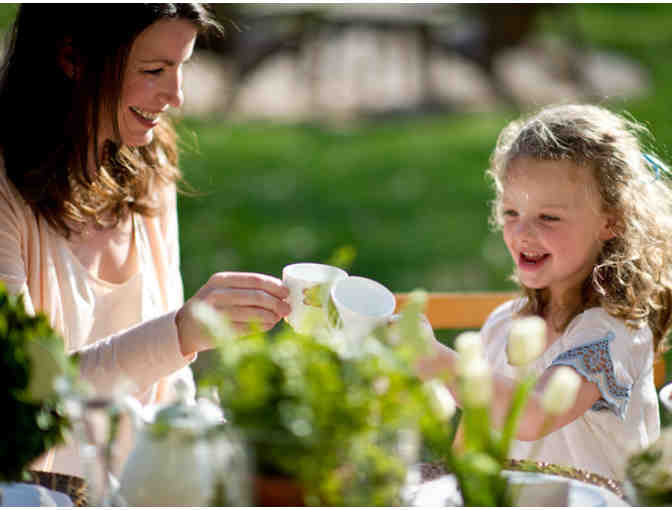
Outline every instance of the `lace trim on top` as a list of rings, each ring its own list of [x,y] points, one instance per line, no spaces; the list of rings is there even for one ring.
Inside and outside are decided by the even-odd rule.
[[[604,338],[568,350],[556,357],[550,366],[565,365],[573,368],[589,381],[597,384],[602,396],[592,407],[593,412],[606,409],[610,410],[624,421],[630,397],[631,386],[622,386],[618,384],[614,371],[614,367],[609,350],[609,344],[615,337],[613,332],[609,331]]]

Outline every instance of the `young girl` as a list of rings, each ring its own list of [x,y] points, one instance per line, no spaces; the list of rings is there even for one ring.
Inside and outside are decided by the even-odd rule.
[[[647,133],[641,125],[596,106],[571,105],[546,108],[526,119],[512,122],[501,132],[487,173],[494,181],[496,196],[492,209],[493,223],[503,231],[504,240],[515,264],[515,276],[524,297],[504,304],[491,314],[481,332],[485,354],[495,374],[494,417],[502,416],[508,407],[515,370],[507,361],[506,346],[512,320],[521,316],[540,315],[547,324],[547,348],[531,365],[540,381],[526,409],[509,456],[570,465],[620,480],[627,448],[644,447],[658,437],[660,424],[653,374],[654,354],[661,351],[672,324],[672,197],[663,164],[643,150],[638,135]],[[570,366],[582,377],[578,397],[572,408],[552,422],[550,429],[542,425],[546,419],[539,397],[546,383],[557,366]],[[455,363],[456,354],[442,347],[431,369]],[[547,432],[541,444],[534,445]]]

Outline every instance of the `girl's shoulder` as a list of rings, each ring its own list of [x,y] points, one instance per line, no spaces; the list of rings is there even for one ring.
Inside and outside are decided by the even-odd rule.
[[[566,329],[562,337],[562,349],[566,352],[573,352],[579,350],[599,351],[605,353],[616,364],[621,364],[628,373],[636,373],[640,371],[651,362],[653,354],[653,336],[649,327],[634,328],[629,326],[624,320],[612,316],[599,306],[584,311],[572,320]]]
[[[631,345],[647,344],[652,341],[652,334],[650,329],[647,325],[640,328],[634,328],[628,325],[623,319],[612,316],[603,307],[594,307],[586,310],[575,317],[568,325],[563,336],[566,338],[575,339],[579,342],[592,337],[612,337],[615,339],[619,339],[622,344],[624,340],[628,340]]]
[[[498,338],[507,338],[513,316],[522,308],[527,298],[521,297],[506,302],[500,305],[493,310],[486,320],[481,330],[481,337],[484,344],[489,344]]]
[[[648,391],[653,382],[652,372],[654,355],[652,334],[648,326],[637,328],[630,328],[624,320],[611,316],[602,308],[591,308],[578,315],[572,320],[559,340],[552,344],[544,355],[544,366],[570,366],[586,379],[598,385],[601,397],[592,407],[592,411],[610,410],[622,420],[626,420],[630,400],[636,384],[638,391]]]

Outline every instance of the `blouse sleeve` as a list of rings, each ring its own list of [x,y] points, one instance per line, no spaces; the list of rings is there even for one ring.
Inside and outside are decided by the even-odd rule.
[[[596,384],[602,397],[591,407],[595,411],[608,410],[624,421],[627,412],[633,386],[643,372],[652,352],[651,334],[647,327],[637,331],[630,329],[621,321],[610,316],[602,309],[592,309],[585,312],[576,324],[572,324],[567,332],[564,350],[552,361],[551,366],[563,365],[572,367],[587,380]]]
[[[100,340],[79,350],[81,375],[99,391],[105,392],[122,386],[131,381],[135,393],[142,399],[153,384],[185,367],[195,356],[185,357],[181,354],[175,323],[175,310]]]

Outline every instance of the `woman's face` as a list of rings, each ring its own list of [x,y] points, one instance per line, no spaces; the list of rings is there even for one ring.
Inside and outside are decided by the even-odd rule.
[[[183,64],[191,57],[198,29],[190,22],[182,19],[165,19],[154,23],[140,33],[131,48],[123,78],[121,98],[118,113],[119,128],[122,143],[131,146],[142,146],[150,143],[153,138],[153,130],[158,124],[160,116],[171,107],[180,107],[183,102],[182,84]],[[115,137],[111,119],[101,123],[101,148],[105,140]]]

